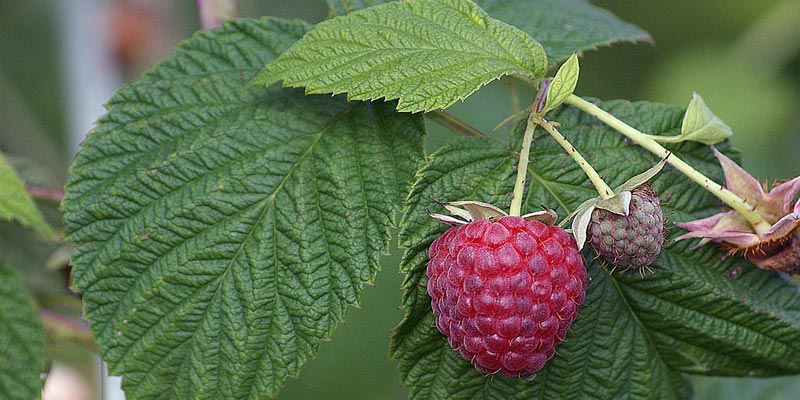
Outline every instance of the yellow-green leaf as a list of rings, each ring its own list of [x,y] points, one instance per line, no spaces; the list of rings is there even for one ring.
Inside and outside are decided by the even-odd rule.
[[[351,100],[399,99],[397,110],[413,112],[442,109],[464,99],[484,85],[505,75],[516,74],[532,78],[542,77],[546,73],[547,57],[541,45],[521,30],[491,17],[471,0],[410,0],[383,4],[322,22],[279,58],[268,65],[255,81],[256,84],[269,85],[281,80],[286,87],[305,87],[307,93],[346,93]]]
[[[45,221],[42,215],[27,192],[23,183],[2,153],[0,153],[0,221],[4,220],[9,221],[14,220],[27,227],[33,228],[51,239],[56,236],[50,227]]]

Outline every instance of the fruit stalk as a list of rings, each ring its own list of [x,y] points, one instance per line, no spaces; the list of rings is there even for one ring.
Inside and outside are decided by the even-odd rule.
[[[597,172],[588,162],[562,134],[555,127],[552,123],[541,117],[534,118],[535,123],[543,127],[555,140],[573,159],[584,172],[593,184],[601,199],[608,199],[614,196],[614,192],[607,184]]]
[[[713,181],[682,160],[673,153],[667,160],[667,162],[744,217],[751,225],[756,233],[761,234],[765,232],[770,228],[770,224],[763,219],[758,213],[753,210],[754,206],[748,204],[738,196],[721,185]],[[593,116],[660,158],[665,158],[669,153],[665,148],[647,135],[634,128],[593,104],[573,94],[568,97],[565,102]]]
[[[517,167],[517,174],[510,207],[509,215],[514,216],[521,216],[521,208],[527,172],[527,168],[529,161],[529,155],[533,134],[537,125],[535,122],[535,112],[531,112],[528,118],[526,128],[524,134],[519,163]]]

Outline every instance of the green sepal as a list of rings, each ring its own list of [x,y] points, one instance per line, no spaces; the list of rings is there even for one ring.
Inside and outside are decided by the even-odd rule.
[[[694,93],[688,106],[681,125],[681,134],[678,141],[696,141],[708,145],[712,145],[717,144],[727,139],[733,135],[733,130],[719,118],[713,112],[707,105],[699,94]]]

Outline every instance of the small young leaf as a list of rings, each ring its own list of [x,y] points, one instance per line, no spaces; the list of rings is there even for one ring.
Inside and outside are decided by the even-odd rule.
[[[688,242],[666,247],[645,279],[634,273],[610,275],[597,261],[590,264],[587,297],[564,342],[557,347],[556,354],[532,382],[498,376],[485,377],[451,348],[434,326],[426,286],[427,246],[447,228],[427,216],[430,199],[472,199],[506,207],[512,188],[516,157],[509,147],[487,138],[459,140],[434,154],[418,174],[404,215],[400,243],[407,248],[401,267],[405,273],[403,307],[407,313],[392,337],[392,356],[399,360],[403,382],[411,388],[412,398],[485,399],[617,398],[640,399],[689,399],[691,387],[681,378],[682,373],[765,376],[800,373],[800,301],[797,284],[778,275],[751,267],[742,258],[730,257],[724,262],[725,253],[710,245],[695,250]],[[559,215],[566,215],[595,193],[582,171],[545,132],[536,131],[528,172],[532,179],[524,202],[530,210],[546,207],[560,208]],[[562,123],[561,131],[582,149],[598,170],[614,186],[622,184],[627,178],[652,166],[655,160],[646,152],[625,142],[622,136],[573,108],[566,108],[551,119]],[[653,187],[672,198],[664,207],[667,214],[680,218],[706,215],[717,210],[718,200],[670,168],[651,179]],[[677,133],[683,113],[680,108],[651,103],[615,102],[600,102],[600,106],[641,131],[660,135]],[[673,152],[714,179],[721,179],[722,173],[708,148],[694,142],[674,146]],[[732,280],[729,272],[742,267],[744,271]],[[523,130],[518,128],[514,140],[519,140]]]
[[[547,88],[544,106],[540,111],[542,115],[554,109],[562,104],[564,100],[572,94],[576,86],[579,75],[579,67],[577,54],[573,54],[559,69]]]
[[[681,127],[681,131],[680,140],[688,140],[700,142],[709,145],[717,144],[730,137],[733,133],[732,129],[728,126],[718,117],[710,109],[699,94],[693,93],[692,98],[687,108]]]
[[[422,157],[423,116],[397,113],[393,104],[350,103],[341,97],[304,96],[302,91],[276,88],[241,89],[265,65],[311,29],[306,23],[265,19],[231,21],[219,29],[204,31],[179,46],[176,54],[115,94],[96,130],[89,135],[75,160],[64,203],[68,238],[82,245],[73,255],[74,286],[83,291],[85,310],[95,338],[113,374],[123,374],[123,386],[130,399],[258,399],[274,397],[287,377],[294,376],[344,317],[349,307],[357,305],[366,285],[374,279],[381,254],[387,251],[394,214]]]
[[[653,41],[647,32],[632,24],[623,21],[606,10],[592,5],[585,0],[477,0],[475,2],[493,17],[517,27],[531,35],[544,47],[551,65],[557,65],[573,53],[597,49],[597,47],[623,41]],[[387,2],[390,0],[328,0],[329,7],[333,15],[343,15],[356,10]]]
[[[45,349],[46,341],[45,331],[37,314],[35,302],[28,292],[16,271],[0,261],[0,361],[0,394],[0,398],[11,400],[27,400],[39,398],[42,384],[41,374],[45,369],[47,358]]]
[[[415,112],[442,109],[464,99],[484,85],[505,75],[517,74],[532,78],[544,76],[547,66],[547,57],[541,45],[519,29],[492,18],[470,0],[411,0],[384,4],[322,22],[294,46],[265,68],[254,83],[269,85],[282,79],[285,87],[306,87],[306,93],[346,93],[351,100],[399,99],[397,110]]]
[[[2,153],[0,153],[0,189],[0,223],[4,220],[15,220],[24,226],[33,228],[50,238],[54,238],[55,234],[50,227],[45,221],[42,215],[27,192],[24,185],[15,172]]]

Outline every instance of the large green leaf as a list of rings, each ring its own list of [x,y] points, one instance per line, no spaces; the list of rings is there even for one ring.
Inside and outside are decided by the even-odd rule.
[[[74,285],[83,292],[86,315],[112,373],[124,375],[123,386],[130,399],[170,398],[227,399],[274,397],[287,376],[293,376],[343,318],[348,307],[358,304],[365,285],[374,280],[380,255],[386,252],[392,218],[422,157],[422,117],[394,112],[394,104],[347,103],[342,97],[304,96],[301,91],[272,88],[241,89],[258,71],[311,28],[306,23],[267,19],[234,21],[217,30],[203,32],[178,47],[177,54],[116,93],[108,105],[109,111],[85,142],[74,163],[64,205],[69,239],[84,245],[74,253]]]
[[[569,57],[574,52],[593,50],[600,46],[622,41],[651,41],[649,34],[637,26],[623,21],[608,11],[594,6],[585,0],[479,0],[478,3],[492,16],[517,27],[528,33],[543,45],[551,63],[557,64]]]
[[[609,274],[608,269],[594,261],[589,266],[588,296],[564,342],[556,348],[556,355],[532,382],[496,376],[484,377],[450,348],[433,323],[425,276],[428,245],[447,228],[427,216],[427,210],[437,206],[429,200],[482,200],[506,208],[512,190],[516,145],[509,146],[490,139],[462,139],[438,151],[418,174],[403,220],[400,243],[408,248],[401,268],[406,274],[403,305],[407,314],[393,335],[392,356],[399,359],[403,382],[411,387],[413,399],[486,399],[575,398],[686,399],[690,391],[680,373],[763,376],[800,373],[800,293],[795,283],[781,275],[756,269],[737,257],[727,258],[711,245],[695,250],[690,242],[676,243],[664,249],[652,271],[643,278],[636,272]],[[536,131],[529,168],[530,186],[525,199],[528,213],[544,206],[555,208],[562,217],[587,198],[597,195],[579,168],[545,132]],[[552,117],[562,124],[562,131],[614,187],[649,167],[658,160],[591,118],[570,108]],[[652,181],[661,194],[666,214],[679,221],[708,215],[716,210],[719,202],[669,167]],[[682,109],[651,103],[606,102],[600,104],[619,118],[648,133],[672,135],[680,131]],[[671,147],[674,153],[719,181],[723,174],[706,146],[687,143]],[[514,135],[514,142],[520,139],[521,126]],[[744,268],[738,276],[730,272]]]
[[[445,108],[465,98],[486,84],[505,75],[516,74],[532,78],[544,76],[547,66],[546,54],[540,44],[518,29],[490,17],[470,0],[410,0],[405,2],[394,2],[350,13],[321,23],[294,46],[265,68],[254,83],[269,85],[280,80],[288,87],[305,87],[307,93],[346,93],[352,100],[399,99],[398,111],[427,111]]]
[[[0,398],[11,400],[29,400],[39,397],[42,384],[41,374],[44,370],[47,359],[45,348],[45,332],[36,311],[36,306],[33,299],[27,291],[19,276],[14,270],[4,263],[0,261],[0,361],[0,394]]]
[[[24,226],[30,227],[35,229],[49,237],[54,237],[53,231],[45,221],[42,215],[27,192],[23,183],[6,159],[4,155],[0,153],[0,193],[0,223],[3,220],[15,220]]]
[[[593,50],[600,46],[622,41],[648,41],[652,40],[646,32],[634,25],[621,20],[606,10],[594,6],[585,0],[476,0],[476,3],[493,17],[517,27],[526,32],[543,45],[551,64],[558,64],[574,52]],[[343,15],[352,11],[387,2],[389,0],[328,0],[329,8],[334,15]]]

